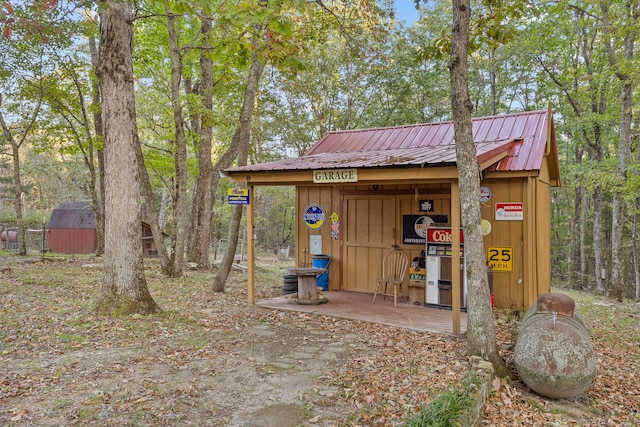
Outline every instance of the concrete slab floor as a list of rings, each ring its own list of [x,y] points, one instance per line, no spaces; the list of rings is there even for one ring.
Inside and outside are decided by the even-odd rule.
[[[373,294],[339,291],[324,291],[324,297],[328,298],[328,303],[317,305],[301,305],[290,302],[288,296],[281,296],[267,300],[258,301],[256,305],[263,308],[279,310],[311,313],[345,319],[356,320],[387,325],[419,331],[451,334],[453,330],[452,310],[444,308],[435,308],[412,305],[398,299],[397,307],[393,307],[393,298],[387,297],[385,301],[380,295],[372,304]],[[467,312],[460,312],[461,334],[467,330]]]

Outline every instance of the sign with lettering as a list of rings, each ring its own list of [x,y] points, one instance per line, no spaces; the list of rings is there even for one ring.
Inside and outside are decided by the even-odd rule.
[[[305,224],[308,229],[313,230],[320,230],[324,225],[326,221],[326,214],[324,209],[320,205],[316,204],[311,204],[306,207],[303,215],[303,219]]]
[[[430,243],[452,243],[452,232],[451,228],[427,228],[427,241]],[[463,230],[460,230],[460,244],[464,243],[464,239]]]
[[[332,170],[319,170],[313,171],[313,183],[335,183],[356,182],[358,181],[357,174],[357,169],[336,169]]]
[[[228,204],[249,204],[250,202],[249,193],[249,189],[235,188],[229,188],[228,191],[228,199],[227,197]]]
[[[402,220],[402,244],[414,244],[425,245],[427,238],[427,231],[429,226],[434,223],[447,223],[447,215],[403,215]]]
[[[488,246],[487,249],[487,260],[488,266],[492,268],[494,272],[495,271],[511,272],[513,269],[513,247],[496,247]]]
[[[433,212],[434,208],[434,200],[420,200],[419,203],[419,208],[420,212]]]
[[[510,202],[498,203],[498,201],[495,205],[495,220],[510,220],[523,221],[523,202]]]
[[[485,203],[489,201],[491,199],[492,193],[490,188],[486,186],[481,186],[480,189],[480,194],[479,199],[481,203]]]

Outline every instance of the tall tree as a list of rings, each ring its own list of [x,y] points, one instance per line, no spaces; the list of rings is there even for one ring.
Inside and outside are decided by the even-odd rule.
[[[259,83],[264,67],[264,63],[261,63],[257,51],[253,50],[251,54],[251,65],[248,76],[243,105],[240,117],[240,122],[233,137],[231,151],[237,152],[238,166],[243,166],[247,164],[247,159],[249,150],[251,134],[251,124],[255,107],[255,101]],[[225,284],[234,260],[237,243],[239,239],[239,230],[242,214],[242,205],[235,205],[233,211],[232,218],[229,227],[229,234],[227,248],[219,268],[212,285],[213,292],[224,292]]]
[[[42,101],[42,91],[38,98],[35,108],[32,112],[30,117],[25,118],[24,122],[17,125],[24,130],[12,130],[5,120],[2,110],[2,95],[0,92],[0,125],[2,129],[2,134],[4,138],[11,146],[11,154],[13,165],[14,206],[16,214],[17,228],[18,250],[20,255],[27,255],[26,242],[26,232],[23,217],[23,208],[22,204],[23,190],[21,171],[20,151],[30,133],[34,128],[40,109]]]
[[[139,168],[135,146],[138,142],[137,135],[132,58],[132,33],[133,17],[131,3],[124,1],[108,0],[100,3],[100,63],[97,70],[103,102],[105,169],[105,238],[104,275],[101,295],[95,307],[97,313],[104,314],[154,313],[160,310],[147,288],[142,255],[142,237]]]
[[[97,145],[96,149],[97,153],[99,177],[99,205],[93,207],[96,214],[98,245],[96,252],[100,254],[104,254],[104,203],[105,185],[103,133],[103,127],[99,84],[95,75],[99,62],[98,52],[94,36],[91,33],[88,37],[88,42],[91,60],[92,71],[91,86],[92,111],[95,136]]]
[[[471,115],[472,105],[469,97],[468,82],[468,64],[467,59],[469,42],[471,9],[470,0],[452,0],[453,16],[450,64],[451,96],[460,196],[461,215],[465,238],[465,259],[466,265],[468,320],[467,336],[468,354],[477,355],[491,362],[499,376],[507,376],[508,370],[498,351],[494,326],[494,320],[490,302],[490,295],[481,227],[481,213],[478,195],[480,191],[480,173],[475,145],[473,141]]]
[[[611,280],[608,291],[610,297],[622,300],[626,292],[624,268],[625,253],[624,242],[625,219],[624,215],[625,197],[624,186],[627,176],[627,169],[631,159],[632,126],[633,114],[633,97],[634,81],[632,72],[639,14],[638,1],[634,0],[625,1],[621,4],[620,19],[617,29],[612,28],[610,20],[611,0],[604,0],[600,2],[604,35],[604,40],[608,61],[621,85],[619,135],[616,171],[615,175],[617,181],[613,196],[611,244]],[[622,52],[621,57],[617,55],[614,48],[613,40],[622,40],[621,48]],[[615,33],[619,29],[621,33]]]
[[[573,145],[573,163],[567,170],[573,179],[567,180],[567,187],[574,190],[573,231],[573,240],[569,266],[569,272],[573,288],[589,287],[587,281],[585,241],[588,228],[580,224],[585,222],[588,213],[585,208],[588,189],[591,197],[593,253],[588,255],[592,261],[597,292],[603,294],[605,290],[604,278],[601,272],[606,269],[604,217],[605,205],[602,173],[584,166],[585,162],[590,165],[601,165],[605,154],[607,113],[610,108],[609,101],[611,82],[605,71],[608,67],[602,57],[602,47],[596,42],[601,34],[601,27],[591,4],[574,5],[573,14],[567,14],[565,5],[550,8],[544,11],[554,18],[544,24],[544,29],[538,27],[533,38],[535,40],[558,29],[562,32],[560,37],[554,37],[545,44],[545,50],[540,46],[534,54],[535,60],[542,72],[539,80],[543,85],[547,79],[559,94],[558,112],[570,124],[565,131]]]
[[[192,213],[193,221],[192,231],[194,235],[189,258],[195,261],[200,268],[210,269],[209,253],[211,229],[211,213],[213,204],[212,183],[213,166],[211,157],[212,153],[213,121],[211,115],[213,108],[213,93],[214,85],[213,62],[208,51],[212,46],[212,19],[203,15],[201,27],[203,46],[200,57],[201,78],[200,91],[202,98],[204,113],[198,115],[199,121],[199,140],[197,148],[199,172],[193,196],[194,200]]]
[[[172,259],[170,273],[171,277],[181,277],[183,273],[186,244],[186,238],[188,223],[188,195],[187,188],[188,184],[187,161],[187,140],[186,136],[183,109],[181,103],[181,88],[183,64],[178,30],[176,21],[178,16],[171,11],[169,7],[165,5],[165,11],[167,15],[167,24],[169,36],[171,73],[171,102],[175,129],[174,138],[174,160],[176,172],[174,182],[175,188],[173,202],[173,237],[171,241],[172,249],[171,255]]]
[[[26,256],[26,239],[23,201],[25,190],[21,168],[21,153],[25,150],[28,140],[37,128],[38,115],[41,113],[44,87],[48,84],[47,76],[55,66],[50,56],[53,43],[57,44],[56,48],[63,49],[68,46],[68,39],[60,34],[62,30],[59,21],[64,22],[65,10],[60,10],[47,3],[35,8],[23,2],[16,3],[14,8],[10,2],[3,2],[0,23],[4,31],[0,39],[0,50],[3,56],[0,66],[0,111],[1,143],[9,145],[8,154],[12,159],[12,181],[14,206],[18,231],[18,252]]]
[[[55,73],[51,77],[52,82],[44,89],[44,102],[48,105],[51,118],[47,125],[51,139],[58,141],[55,148],[62,153],[70,153],[80,157],[88,172],[88,182],[84,189],[91,201],[91,205],[95,215],[98,243],[95,254],[104,254],[104,224],[103,220],[104,202],[102,139],[102,130],[99,95],[96,88],[97,82],[92,78],[93,70],[87,66],[87,58],[81,55],[61,57],[56,51],[52,55],[59,65]],[[55,132],[58,129],[60,136]],[[91,96],[87,94],[93,92]]]

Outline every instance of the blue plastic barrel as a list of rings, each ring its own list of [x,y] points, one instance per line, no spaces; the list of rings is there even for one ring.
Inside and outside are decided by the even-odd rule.
[[[324,268],[328,270],[324,273],[317,276],[317,286],[321,287],[322,290],[326,291],[328,290],[329,274],[329,266],[331,259],[330,255],[319,254],[321,255],[312,255],[312,267],[317,268]]]

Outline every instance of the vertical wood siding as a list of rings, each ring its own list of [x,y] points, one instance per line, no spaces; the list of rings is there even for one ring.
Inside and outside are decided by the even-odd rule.
[[[59,253],[76,254],[86,254],[93,253],[97,247],[97,235],[95,229],[49,229],[47,232],[47,246],[50,251]]]
[[[312,256],[309,252],[309,236],[322,235],[322,253],[332,256],[329,275],[329,289],[373,293],[377,280],[381,273],[382,259],[394,243],[412,259],[418,256],[423,247],[419,245],[403,245],[402,240],[402,215],[421,215],[412,185],[388,185],[378,187],[378,196],[371,186],[301,186],[297,188],[297,208],[296,221],[298,240],[296,247],[297,266],[302,266],[305,248],[307,267],[312,264]],[[540,293],[549,292],[550,285],[550,186],[535,177],[514,176],[507,179],[494,177],[483,180],[481,184],[490,188],[492,192],[491,200],[481,205],[481,216],[492,223],[492,232],[484,238],[484,246],[513,247],[513,271],[492,273],[496,307],[526,308]],[[434,209],[431,213],[450,216],[450,185],[446,183],[418,185],[418,199],[429,199],[434,201]],[[495,221],[495,202],[523,202],[524,221]],[[327,217],[326,223],[321,230],[309,230],[304,224],[301,214],[308,205],[313,203],[320,204],[325,210]],[[340,217],[340,232],[338,241],[331,239],[331,225],[330,216],[335,211]],[[389,194],[394,192],[406,194]]]

